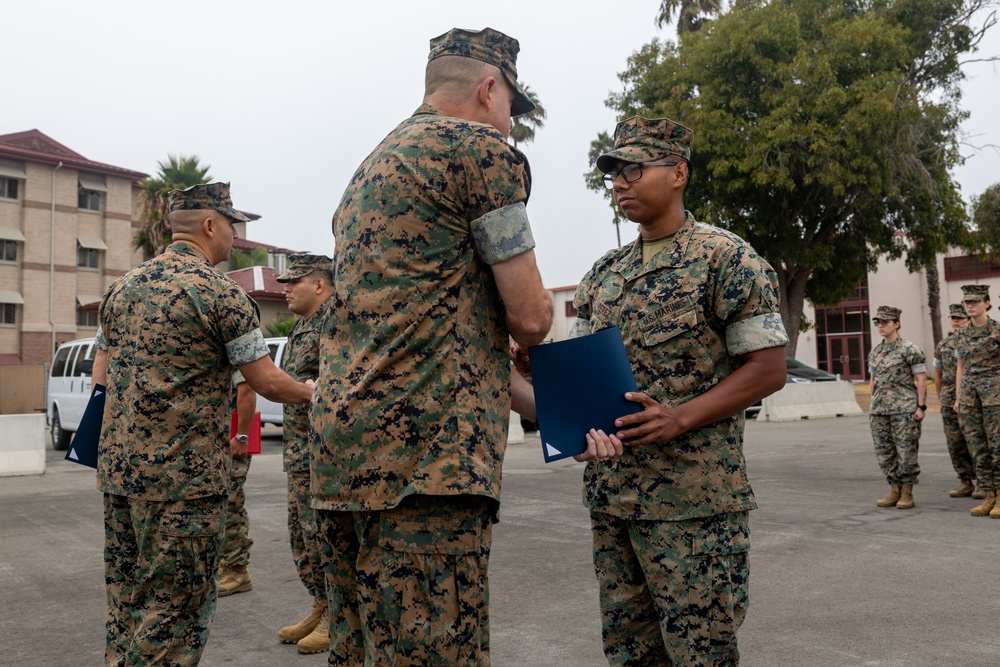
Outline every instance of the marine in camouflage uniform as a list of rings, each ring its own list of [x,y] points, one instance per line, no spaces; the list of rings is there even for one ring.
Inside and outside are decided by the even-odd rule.
[[[687,183],[692,131],[670,120],[635,117],[617,124],[614,150],[600,157],[597,164],[627,217],[640,224],[641,235],[633,244],[607,252],[582,279],[576,294],[577,319],[570,336],[581,336],[612,326],[620,327],[646,412],[618,420],[623,440],[652,426],[652,414],[667,421],[687,411],[700,426],[663,435],[653,430],[636,444],[625,443],[620,455],[589,461],[584,476],[584,503],[591,512],[595,569],[599,585],[604,649],[610,665],[737,665],[737,634],[748,605],[748,511],[757,508],[744,465],[742,409],[784,384],[784,346],[788,341],[780,316],[776,274],[746,241],[725,230],[697,222],[683,207],[683,190]],[[761,361],[767,377],[754,376]],[[671,170],[653,168],[650,160]]]
[[[292,556],[300,579],[313,599],[312,609],[301,622],[279,629],[279,640],[297,644],[299,652],[310,653],[328,651],[330,644],[330,619],[327,611],[326,588],[315,514],[311,505],[309,441],[309,405],[284,405],[283,410],[283,469],[287,475],[287,522]],[[289,309],[300,318],[288,334],[282,357],[282,367],[294,380],[316,380],[319,374],[319,353],[320,321],[323,315],[323,307],[332,294],[332,259],[323,255],[297,254],[289,256],[287,270],[276,278],[283,286]],[[337,617],[338,634],[350,637],[350,622]],[[353,564],[345,564],[353,573]]]
[[[108,665],[152,664],[197,665],[207,641],[216,603],[216,579],[228,492],[231,456],[228,444],[230,387],[232,368],[267,355],[255,306],[243,290],[211,265],[225,257],[206,256],[205,247],[212,253],[228,253],[234,234],[230,222],[219,222],[217,236],[208,238],[175,232],[175,240],[164,253],[140,265],[112,284],[100,305],[101,332],[96,343],[106,356],[108,390],[97,475],[99,489],[105,494],[105,571],[107,591],[107,632],[106,661]],[[215,210],[233,220],[247,219],[232,207],[227,183],[213,183],[170,193],[170,210]]]
[[[233,452],[223,546],[218,578],[218,593],[219,597],[252,590],[252,582],[247,568],[250,560],[250,550],[254,542],[249,534],[249,518],[245,505],[246,497],[244,488],[253,456],[246,453],[248,430],[255,411],[256,395],[246,382],[241,372],[237,370],[233,374],[232,381],[234,400],[233,410],[237,413],[239,419],[236,437],[228,440]],[[237,439],[241,435],[245,438],[241,444]],[[238,455],[237,446],[243,453]]]
[[[508,336],[526,345],[541,342],[551,322],[551,302],[538,276],[525,206],[530,184],[526,158],[506,142],[511,117],[534,108],[516,81],[517,40],[490,29],[477,32],[455,29],[431,41],[424,104],[389,134],[356,171],[335,214],[335,293],[321,340],[320,376],[312,409],[312,489],[323,541],[331,616],[342,605],[354,606],[361,623],[347,639],[334,627],[329,664],[489,665],[488,564],[499,493],[511,399]]]
[[[914,344],[898,335],[900,308],[880,305],[873,320],[884,340],[869,353],[868,361],[871,391],[870,424],[878,465],[890,485],[890,494],[876,502],[879,507],[913,508],[912,487],[917,483],[920,472],[918,454],[921,425],[926,409],[926,369],[924,353]]]
[[[959,414],[960,426],[972,452],[979,489],[986,491],[983,503],[972,510],[972,515],[1000,518],[1000,508],[995,500],[1000,489],[1000,324],[986,315],[991,307],[987,285],[963,285],[963,303],[971,321],[959,332],[955,347],[958,366],[956,374],[957,394],[956,410]]]
[[[975,471],[970,449],[961,431],[958,414],[954,409],[956,398],[955,385],[956,381],[957,361],[955,354],[955,344],[958,339],[956,335],[960,327],[968,323],[969,319],[962,304],[951,304],[949,308],[953,332],[938,344],[935,350],[933,364],[935,371],[935,385],[940,404],[944,431],[949,454],[954,469],[960,480],[960,486],[948,492],[951,497],[967,497],[974,494]]]

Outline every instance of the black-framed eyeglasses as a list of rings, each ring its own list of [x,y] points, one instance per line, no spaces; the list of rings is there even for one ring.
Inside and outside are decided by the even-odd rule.
[[[964,299],[963,302],[964,305],[977,305],[983,302],[983,299],[979,299],[978,298],[974,299]]]
[[[887,319],[873,318],[873,322],[876,326],[880,326],[894,321],[895,320]]]
[[[632,183],[642,179],[642,166],[676,166],[679,162],[638,162],[636,163],[630,163],[621,169],[608,171],[603,177],[603,181],[607,189],[613,189],[614,183],[618,176],[621,175],[627,183]]]

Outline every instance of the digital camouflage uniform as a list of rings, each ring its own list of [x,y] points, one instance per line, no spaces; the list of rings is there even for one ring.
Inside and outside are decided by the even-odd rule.
[[[921,423],[913,418],[918,406],[918,392],[915,382],[915,375],[926,372],[925,355],[914,343],[900,337],[891,343],[884,341],[878,344],[868,356],[869,374],[872,380],[872,392],[869,412],[872,435],[877,459],[881,470],[890,484],[916,484],[920,473],[918,458],[919,441],[921,433]]]
[[[105,493],[105,567],[107,591],[107,664],[112,665],[162,664],[197,665],[207,640],[216,602],[216,575],[220,554],[231,460],[228,442],[231,374],[234,366],[248,363],[267,354],[255,306],[243,290],[211,265],[193,246],[176,241],[163,252],[114,282],[100,305],[101,332],[97,344],[108,353],[108,391],[98,464],[98,488]],[[196,187],[212,190],[222,183]]]
[[[309,443],[309,404],[284,404],[283,409],[283,469],[288,475],[288,526],[291,550],[299,577],[312,597],[325,603],[326,599],[323,568],[318,542],[315,512],[311,505]],[[298,320],[288,335],[282,358],[282,369],[294,379],[301,382],[319,377],[319,330],[317,323],[323,312],[322,308],[311,316]]]
[[[958,337],[953,333],[940,342],[935,350],[933,362],[934,367],[941,369],[941,384],[939,397],[944,431],[949,454],[954,470],[962,482],[974,482],[976,478],[974,465],[969,447],[961,431],[958,415],[953,408],[956,398],[956,380],[957,360],[955,354],[955,345]]]
[[[337,590],[335,578],[352,574],[329,569],[339,564],[356,562],[359,608],[366,664],[423,665],[489,665],[488,566],[493,521],[500,499],[500,479],[510,407],[510,373],[504,309],[489,266],[530,250],[534,244],[524,208],[530,184],[526,159],[491,126],[448,116],[424,104],[381,142],[355,173],[334,216],[335,249],[335,292],[321,344],[320,375],[313,401],[312,489],[327,563],[330,608],[349,603],[352,591]],[[451,32],[432,41],[431,58],[450,53],[438,47],[452,39],[489,40],[477,49],[505,49],[507,58],[517,54],[517,41],[490,30],[479,33]],[[331,665],[337,649],[331,644]]]
[[[746,614],[748,595],[748,511],[757,507],[747,476],[743,451],[743,413],[685,433],[672,441],[629,447],[619,457],[589,462],[584,475],[584,504],[591,510],[595,566],[600,592],[605,652],[611,665],[725,665],[738,663],[736,633]],[[690,212],[672,241],[643,265],[641,240],[609,252],[583,277],[576,294],[577,318],[571,336],[579,336],[614,326],[620,327],[638,387],[666,408],[678,406],[715,387],[740,365],[740,355],[788,343],[780,316],[776,274],[748,243],[727,231],[696,222]]]
[[[956,334],[956,357],[963,360],[963,375],[958,398],[960,426],[973,455],[978,487],[988,492],[1000,490],[1000,323],[989,318],[984,327],[976,327],[971,321]]]
[[[244,487],[253,458],[250,454],[240,457],[233,457],[229,478],[230,482],[225,524],[223,546],[220,566],[223,570],[247,566],[250,558],[250,552],[253,542],[249,535],[249,519],[245,504],[246,497]],[[232,375],[232,389],[231,410],[236,412],[236,401],[237,387],[246,381],[241,372],[237,369]]]

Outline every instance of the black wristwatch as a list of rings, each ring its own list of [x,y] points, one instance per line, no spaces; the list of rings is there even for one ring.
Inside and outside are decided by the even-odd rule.
[[[927,405],[923,404],[925,405],[918,404],[918,406],[917,406],[919,410],[926,411],[927,409]]]

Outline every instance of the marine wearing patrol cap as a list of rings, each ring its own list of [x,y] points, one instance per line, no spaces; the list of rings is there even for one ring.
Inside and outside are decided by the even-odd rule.
[[[236,221],[249,223],[250,219],[241,212],[234,208],[230,195],[230,182],[216,182],[191,186],[185,189],[171,191],[168,198],[169,212],[184,210],[214,210]]]
[[[302,254],[293,254],[288,257],[288,262],[285,272],[275,278],[277,281],[283,283],[298,279],[317,271],[322,271],[332,274],[333,268],[333,263],[331,258],[322,255]]]
[[[961,285],[961,289],[963,293],[963,298],[970,299],[981,299],[989,301],[989,286],[980,284]],[[993,307],[990,305],[987,309],[988,311]]]
[[[970,319],[964,308],[962,304],[950,304],[949,307],[950,318],[965,319],[967,320]]]
[[[430,40],[430,50],[428,61],[444,56],[457,56],[470,58],[491,64],[499,68],[516,93],[511,107],[511,116],[519,116],[535,109],[535,105],[517,80],[516,60],[519,49],[519,41],[491,28],[475,31],[455,28],[450,31]]]
[[[887,306],[879,306],[873,319],[874,320],[887,320],[898,321],[902,311],[898,308]]]
[[[658,160],[670,155],[676,155],[688,161],[690,160],[693,131],[670,119],[649,119],[638,115],[618,123],[614,132],[615,149],[600,156],[595,164],[602,173],[608,172],[617,160],[633,163]]]

